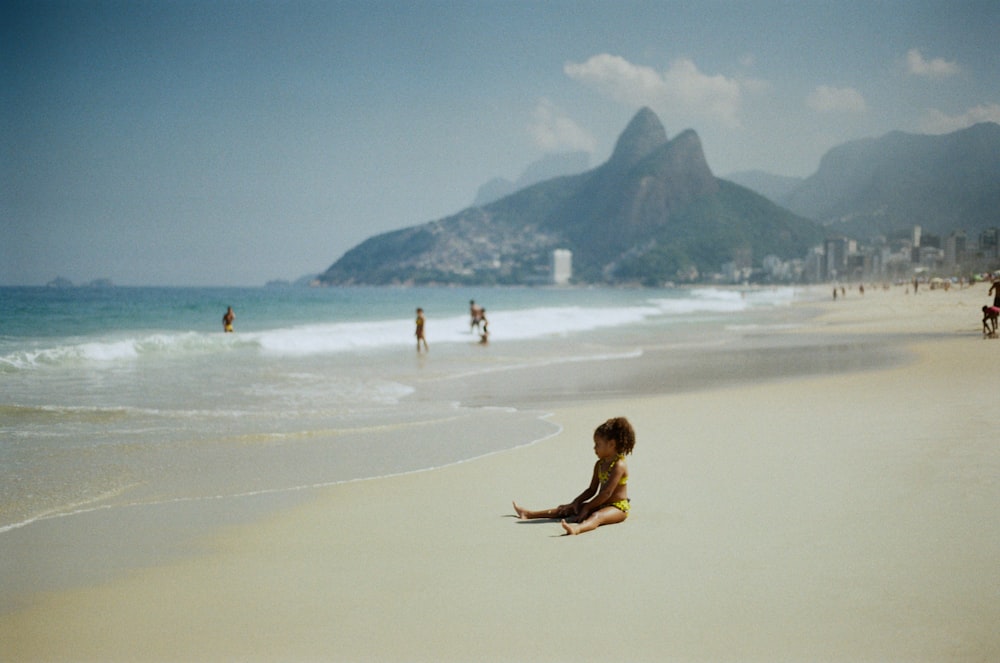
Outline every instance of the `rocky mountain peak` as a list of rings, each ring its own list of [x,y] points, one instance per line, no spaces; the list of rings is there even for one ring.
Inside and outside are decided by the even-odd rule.
[[[615,168],[628,168],[634,165],[663,145],[667,142],[667,133],[656,114],[647,106],[638,111],[619,137],[612,155],[607,164]]]
[[[700,138],[694,130],[687,129],[659,149],[649,158],[654,164],[657,176],[664,179],[685,181],[692,188],[691,193],[695,195],[717,189],[717,183],[705,157]]]

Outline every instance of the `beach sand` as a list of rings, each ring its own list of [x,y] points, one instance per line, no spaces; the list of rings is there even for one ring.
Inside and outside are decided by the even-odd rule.
[[[1000,661],[1000,443],[994,430],[994,372],[1000,358],[1000,340],[985,340],[979,332],[979,307],[986,302],[986,285],[965,290],[907,295],[900,288],[816,304],[822,314],[807,325],[768,333],[796,339],[815,333],[857,343],[896,338],[909,357],[886,368],[767,379],[682,392],[560,403],[548,418],[563,431],[536,444],[432,471],[328,487],[307,502],[279,510],[265,518],[203,533],[186,552],[87,586],[32,595],[22,608],[0,616],[4,660],[547,661]],[[629,484],[633,507],[628,521],[576,537],[563,536],[558,522],[515,520],[510,500],[535,509],[568,501],[586,485],[594,460],[590,435],[601,420],[626,415],[638,431]]]

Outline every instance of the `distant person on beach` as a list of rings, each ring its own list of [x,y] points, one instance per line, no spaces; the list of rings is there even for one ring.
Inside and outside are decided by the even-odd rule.
[[[993,307],[1000,307],[1000,277],[994,280],[988,293],[988,294],[994,294]]]
[[[474,329],[479,329],[483,321],[484,309],[477,305],[474,300],[470,300],[470,332]]]
[[[480,316],[480,320],[482,324],[480,338],[480,344],[487,344],[489,335],[488,325],[488,321],[486,317],[486,310],[481,308]]]
[[[423,347],[425,351],[429,351],[428,345],[424,335],[424,330],[425,320],[422,308],[416,308],[416,331],[415,331],[417,346],[417,352],[421,352],[421,343],[423,343]]]
[[[553,508],[539,511],[531,511],[523,508],[514,501],[513,506],[519,519],[561,519],[561,525],[569,536],[593,530],[602,525],[623,522],[629,514],[630,504],[627,492],[628,471],[625,456],[632,452],[635,442],[635,433],[629,421],[624,416],[610,419],[598,426],[593,435],[595,453],[598,457],[589,487],[570,503]]]
[[[230,305],[222,318],[223,329],[225,333],[230,333],[234,331],[233,327],[233,323],[235,319],[235,315],[233,311]]]
[[[994,306],[982,306],[983,317],[982,320],[984,336],[991,338],[997,338],[998,317],[1000,317],[1000,307]]]

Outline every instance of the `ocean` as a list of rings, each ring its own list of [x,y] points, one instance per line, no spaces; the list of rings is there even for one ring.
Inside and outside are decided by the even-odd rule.
[[[791,288],[732,289],[468,288],[0,288],[0,535],[38,522],[101,510],[185,501],[300,493],[315,487],[448,465],[545,439],[559,431],[545,416],[548,402],[602,394],[609,362],[638,361],[653,349],[682,355],[694,349],[738,343],[742,333],[790,323],[775,314],[809,293]],[[491,337],[485,346],[470,329],[468,308],[472,299],[486,308]],[[415,308],[424,308],[429,353],[415,351]],[[235,333],[223,334],[221,319],[228,305],[236,314]]]

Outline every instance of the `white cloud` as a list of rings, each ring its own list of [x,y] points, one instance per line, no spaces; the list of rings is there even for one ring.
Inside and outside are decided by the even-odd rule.
[[[987,104],[976,106],[959,115],[951,116],[933,108],[927,112],[921,124],[921,130],[926,133],[937,134],[948,133],[971,126],[980,122],[991,122],[1000,123],[1000,104]]]
[[[959,73],[959,66],[954,62],[947,61],[942,58],[935,58],[930,60],[926,60],[918,49],[915,48],[908,51],[906,57],[907,70],[909,74],[936,78],[953,75]]]
[[[535,109],[529,130],[537,146],[546,151],[553,152],[575,150],[580,150],[592,153],[596,152],[596,139],[588,132],[556,107],[548,99],[541,99]]]
[[[741,90],[753,95],[770,93],[774,88],[773,84],[769,81],[762,79],[746,77],[739,77],[739,83]]]
[[[820,84],[806,99],[807,106],[817,112],[832,113],[862,113],[866,111],[866,103],[862,95],[853,88],[839,88]]]
[[[741,87],[739,82],[721,75],[710,76],[702,73],[690,59],[675,60],[663,74],[650,67],[634,64],[621,57],[608,54],[598,54],[581,63],[567,63],[563,71],[570,77],[617,101],[634,107],[649,106],[664,115],[689,121],[707,116],[730,127],[740,126],[739,113],[741,99]]]

